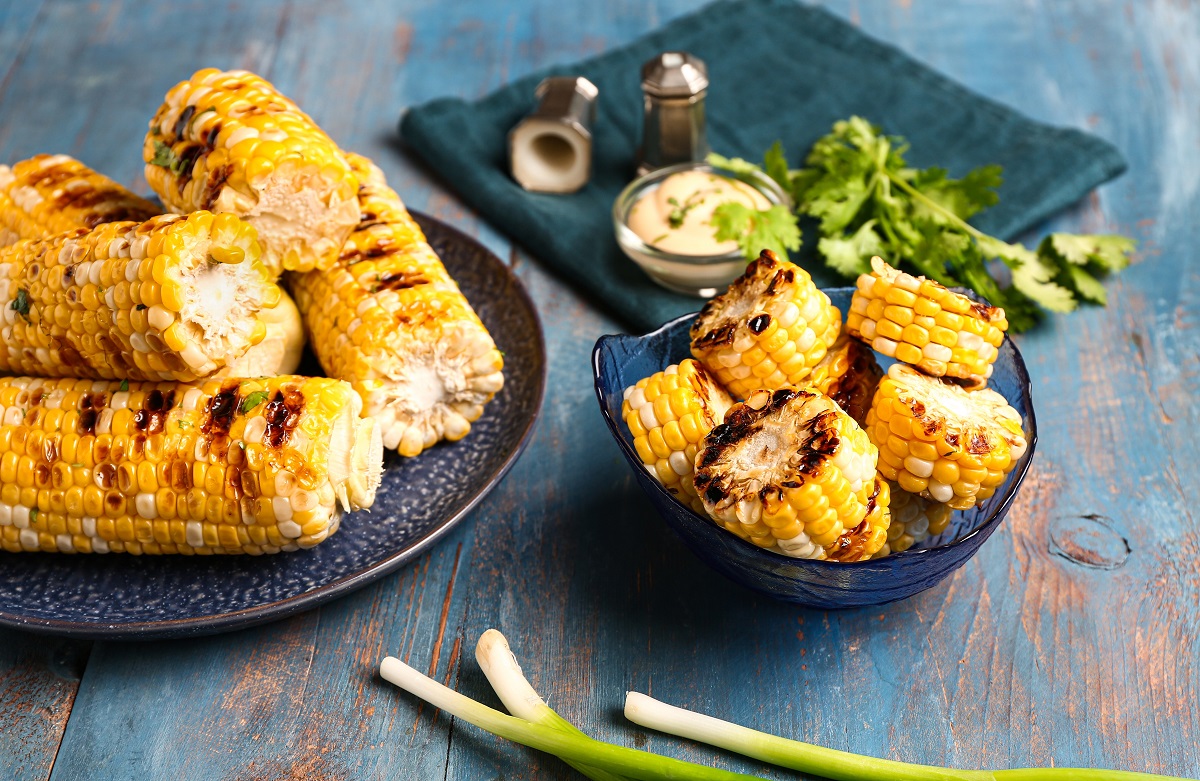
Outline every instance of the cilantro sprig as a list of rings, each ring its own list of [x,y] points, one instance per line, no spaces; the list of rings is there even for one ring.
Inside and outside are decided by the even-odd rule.
[[[791,170],[780,142],[768,149],[761,166],[743,160],[711,156],[709,162],[735,172],[761,171],[775,180],[791,195],[799,213],[815,219],[820,235],[816,249],[830,268],[850,278],[869,270],[870,257],[880,254],[892,265],[907,268],[949,286],[967,286],[1005,311],[1013,331],[1030,328],[1044,311],[1071,312],[1083,301],[1104,304],[1106,297],[1100,279],[1127,266],[1137,243],[1125,236],[1052,233],[1034,250],[987,235],[970,224],[968,219],[999,201],[996,191],[1002,181],[1000,166],[982,166],[955,180],[942,168],[913,169],[904,160],[909,145],[900,137],[887,136],[860,116],[835,123],[832,132],[815,143],[802,169]],[[1000,260],[1008,269],[1009,285],[1003,285],[988,269],[991,260]]]

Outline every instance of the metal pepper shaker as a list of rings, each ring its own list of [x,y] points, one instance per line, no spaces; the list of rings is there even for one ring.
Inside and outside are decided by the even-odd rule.
[[[644,118],[643,141],[639,154],[639,175],[661,167],[687,162],[703,160],[708,153],[704,107],[705,96],[709,82],[705,63],[696,56],[680,51],[667,51],[649,60],[642,67],[642,85],[644,96]]]

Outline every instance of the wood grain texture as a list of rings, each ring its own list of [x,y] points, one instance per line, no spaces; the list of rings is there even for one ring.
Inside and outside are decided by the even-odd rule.
[[[491,625],[506,632],[534,684],[561,713],[602,738],[780,778],[794,776],[633,729],[618,713],[626,688],[824,745],[914,761],[974,767],[1090,765],[1200,775],[1200,542],[1193,497],[1200,491],[1200,411],[1200,226],[1200,9],[1179,2],[830,2],[832,9],[971,87],[1046,121],[1088,128],[1115,142],[1130,160],[1130,173],[1039,230],[1122,231],[1143,240],[1138,262],[1109,286],[1111,305],[1052,319],[1019,342],[1032,371],[1042,439],[1032,475],[1007,523],[963,570],[931,592],[883,609],[826,613],[773,604],[729,584],[694,560],[655,516],[604,430],[592,393],[588,355],[598,334],[619,330],[468,210],[395,146],[395,121],[402,107],[443,95],[478,96],[539,66],[574,59],[622,43],[697,4],[516,2],[196,3],[173,9],[145,4],[20,3],[0,3],[0,161],[44,151],[69,151],[124,181],[139,183],[138,140],[163,91],[196,68],[212,65],[258,69],[304,106],[341,144],[375,157],[410,204],[466,228],[515,265],[542,312],[550,360],[550,391],[531,447],[502,484],[437,548],[395,576],[330,606],[277,624],[195,642],[95,645],[72,708],[71,696],[87,650],[0,631],[0,778],[392,779],[570,778],[559,761],[494,740],[378,682],[373,667],[388,652],[487,702],[496,704],[473,660],[473,642]],[[1122,546],[1085,517],[1100,516],[1130,547],[1123,566],[1104,570],[1076,563]]]

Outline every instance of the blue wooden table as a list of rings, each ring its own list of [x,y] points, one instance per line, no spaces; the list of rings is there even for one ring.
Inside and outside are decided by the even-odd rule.
[[[977,90],[1049,122],[1089,129],[1113,141],[1130,160],[1130,172],[1039,230],[1119,231],[1141,239],[1138,262],[1109,286],[1111,305],[1053,319],[1019,340],[1034,377],[1041,439],[1031,477],[1007,522],[967,566],[937,588],[889,608],[823,614],[765,601],[719,578],[689,555],[656,518],[604,429],[592,394],[588,355],[596,336],[619,329],[464,207],[397,147],[394,129],[401,108],[442,95],[478,96],[539,66],[576,59],[631,39],[696,5],[691,2],[456,1],[123,3],[9,0],[0,4],[0,161],[65,151],[142,190],[140,138],[165,89],[200,66],[245,67],[264,74],[315,116],[339,143],[376,158],[408,203],[472,232],[514,266],[531,291],[547,328],[551,384],[532,446],[500,487],[447,539],[413,565],[351,597],[280,623],[208,639],[142,644],[72,642],[0,631],[0,779],[456,779],[572,777],[560,761],[494,739],[378,682],[373,667],[390,653],[479,699],[495,702],[472,657],[475,639],[492,625],[508,634],[535,685],[561,713],[603,739],[780,778],[794,776],[637,730],[618,713],[627,688],[824,745],[924,763],[977,767],[1088,765],[1200,776],[1200,509],[1200,263],[1200,6],[1186,2],[838,1],[830,8]]]

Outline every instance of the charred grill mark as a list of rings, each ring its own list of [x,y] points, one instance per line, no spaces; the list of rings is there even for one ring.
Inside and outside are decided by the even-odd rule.
[[[973,455],[988,454],[992,448],[988,437],[981,431],[976,431],[971,433],[970,441],[967,446],[967,451]]]
[[[134,424],[139,431],[149,435],[160,433],[164,428],[170,409],[174,406],[175,394],[174,390],[170,390],[165,393],[156,389],[149,393],[143,409],[137,411],[134,416]]]
[[[177,152],[177,164],[174,169],[177,173],[177,187],[181,193],[186,185],[192,178],[194,165],[197,159],[203,154],[205,150],[202,144],[189,142],[182,152]]]
[[[71,170],[69,164],[60,163],[55,165],[41,168],[25,175],[25,184],[35,188],[52,188],[66,183],[75,178],[76,174]]]
[[[241,404],[238,381],[224,384],[219,392],[212,396],[205,409],[204,415],[200,428],[202,433],[206,435],[217,435],[226,436],[231,428],[235,415]]]
[[[969,301],[971,308],[978,317],[989,322],[993,320],[999,319],[998,315],[1001,310],[999,308],[983,302],[971,300]]]
[[[209,171],[204,189],[201,195],[201,207],[205,210],[211,210],[219,197],[233,169],[232,164],[225,164]]]
[[[77,433],[81,435],[87,435],[95,433],[98,414],[96,409],[86,408],[80,412],[77,428]]]
[[[769,314],[763,313],[751,318],[748,323],[748,328],[755,334],[762,334],[770,325],[772,321]]]
[[[117,468],[115,464],[109,462],[98,465],[94,471],[94,479],[99,488],[105,489],[109,489],[113,488],[116,482],[117,474]]]
[[[364,250],[357,247],[343,251],[339,256],[339,260],[349,265],[365,260],[378,258],[396,254],[401,248],[389,240],[379,240]]]
[[[207,132],[203,140],[206,147],[211,150],[215,149],[218,136],[222,128],[222,123],[217,120]]]
[[[298,425],[305,406],[304,395],[295,386],[286,386],[277,391],[262,413],[267,424],[263,437],[263,443],[275,448],[280,448],[289,440],[292,432]]]
[[[173,129],[173,134],[176,139],[182,137],[195,113],[196,110],[194,105],[188,105],[182,111],[177,119]]]
[[[724,322],[698,337],[693,336],[693,346],[700,349],[708,349],[733,342],[737,326],[735,322]]]
[[[378,290],[399,290],[408,289],[429,283],[429,279],[419,273],[413,274],[409,274],[405,272],[388,272],[380,275],[378,282]]]
[[[695,479],[696,491],[713,504],[718,504],[731,496],[731,489],[725,480],[708,471],[713,465],[725,459],[731,451],[760,430],[765,420],[798,399],[803,403],[817,397],[813,392],[788,388],[775,391],[761,409],[756,409],[747,402],[737,404],[726,413],[725,421],[710,432],[698,457]],[[815,475],[840,444],[840,437],[837,430],[838,410],[828,409],[815,414],[807,423],[807,438],[786,454],[790,457],[791,475]],[[757,494],[764,503],[773,494],[802,486],[805,480],[789,477],[776,484],[767,484]]]
[[[862,557],[870,530],[868,522],[864,519],[853,529],[840,535],[826,551],[827,558],[841,562],[857,561]]]
[[[772,278],[763,295],[768,298],[776,295],[781,288],[794,282],[795,275],[793,269],[780,269]]]

